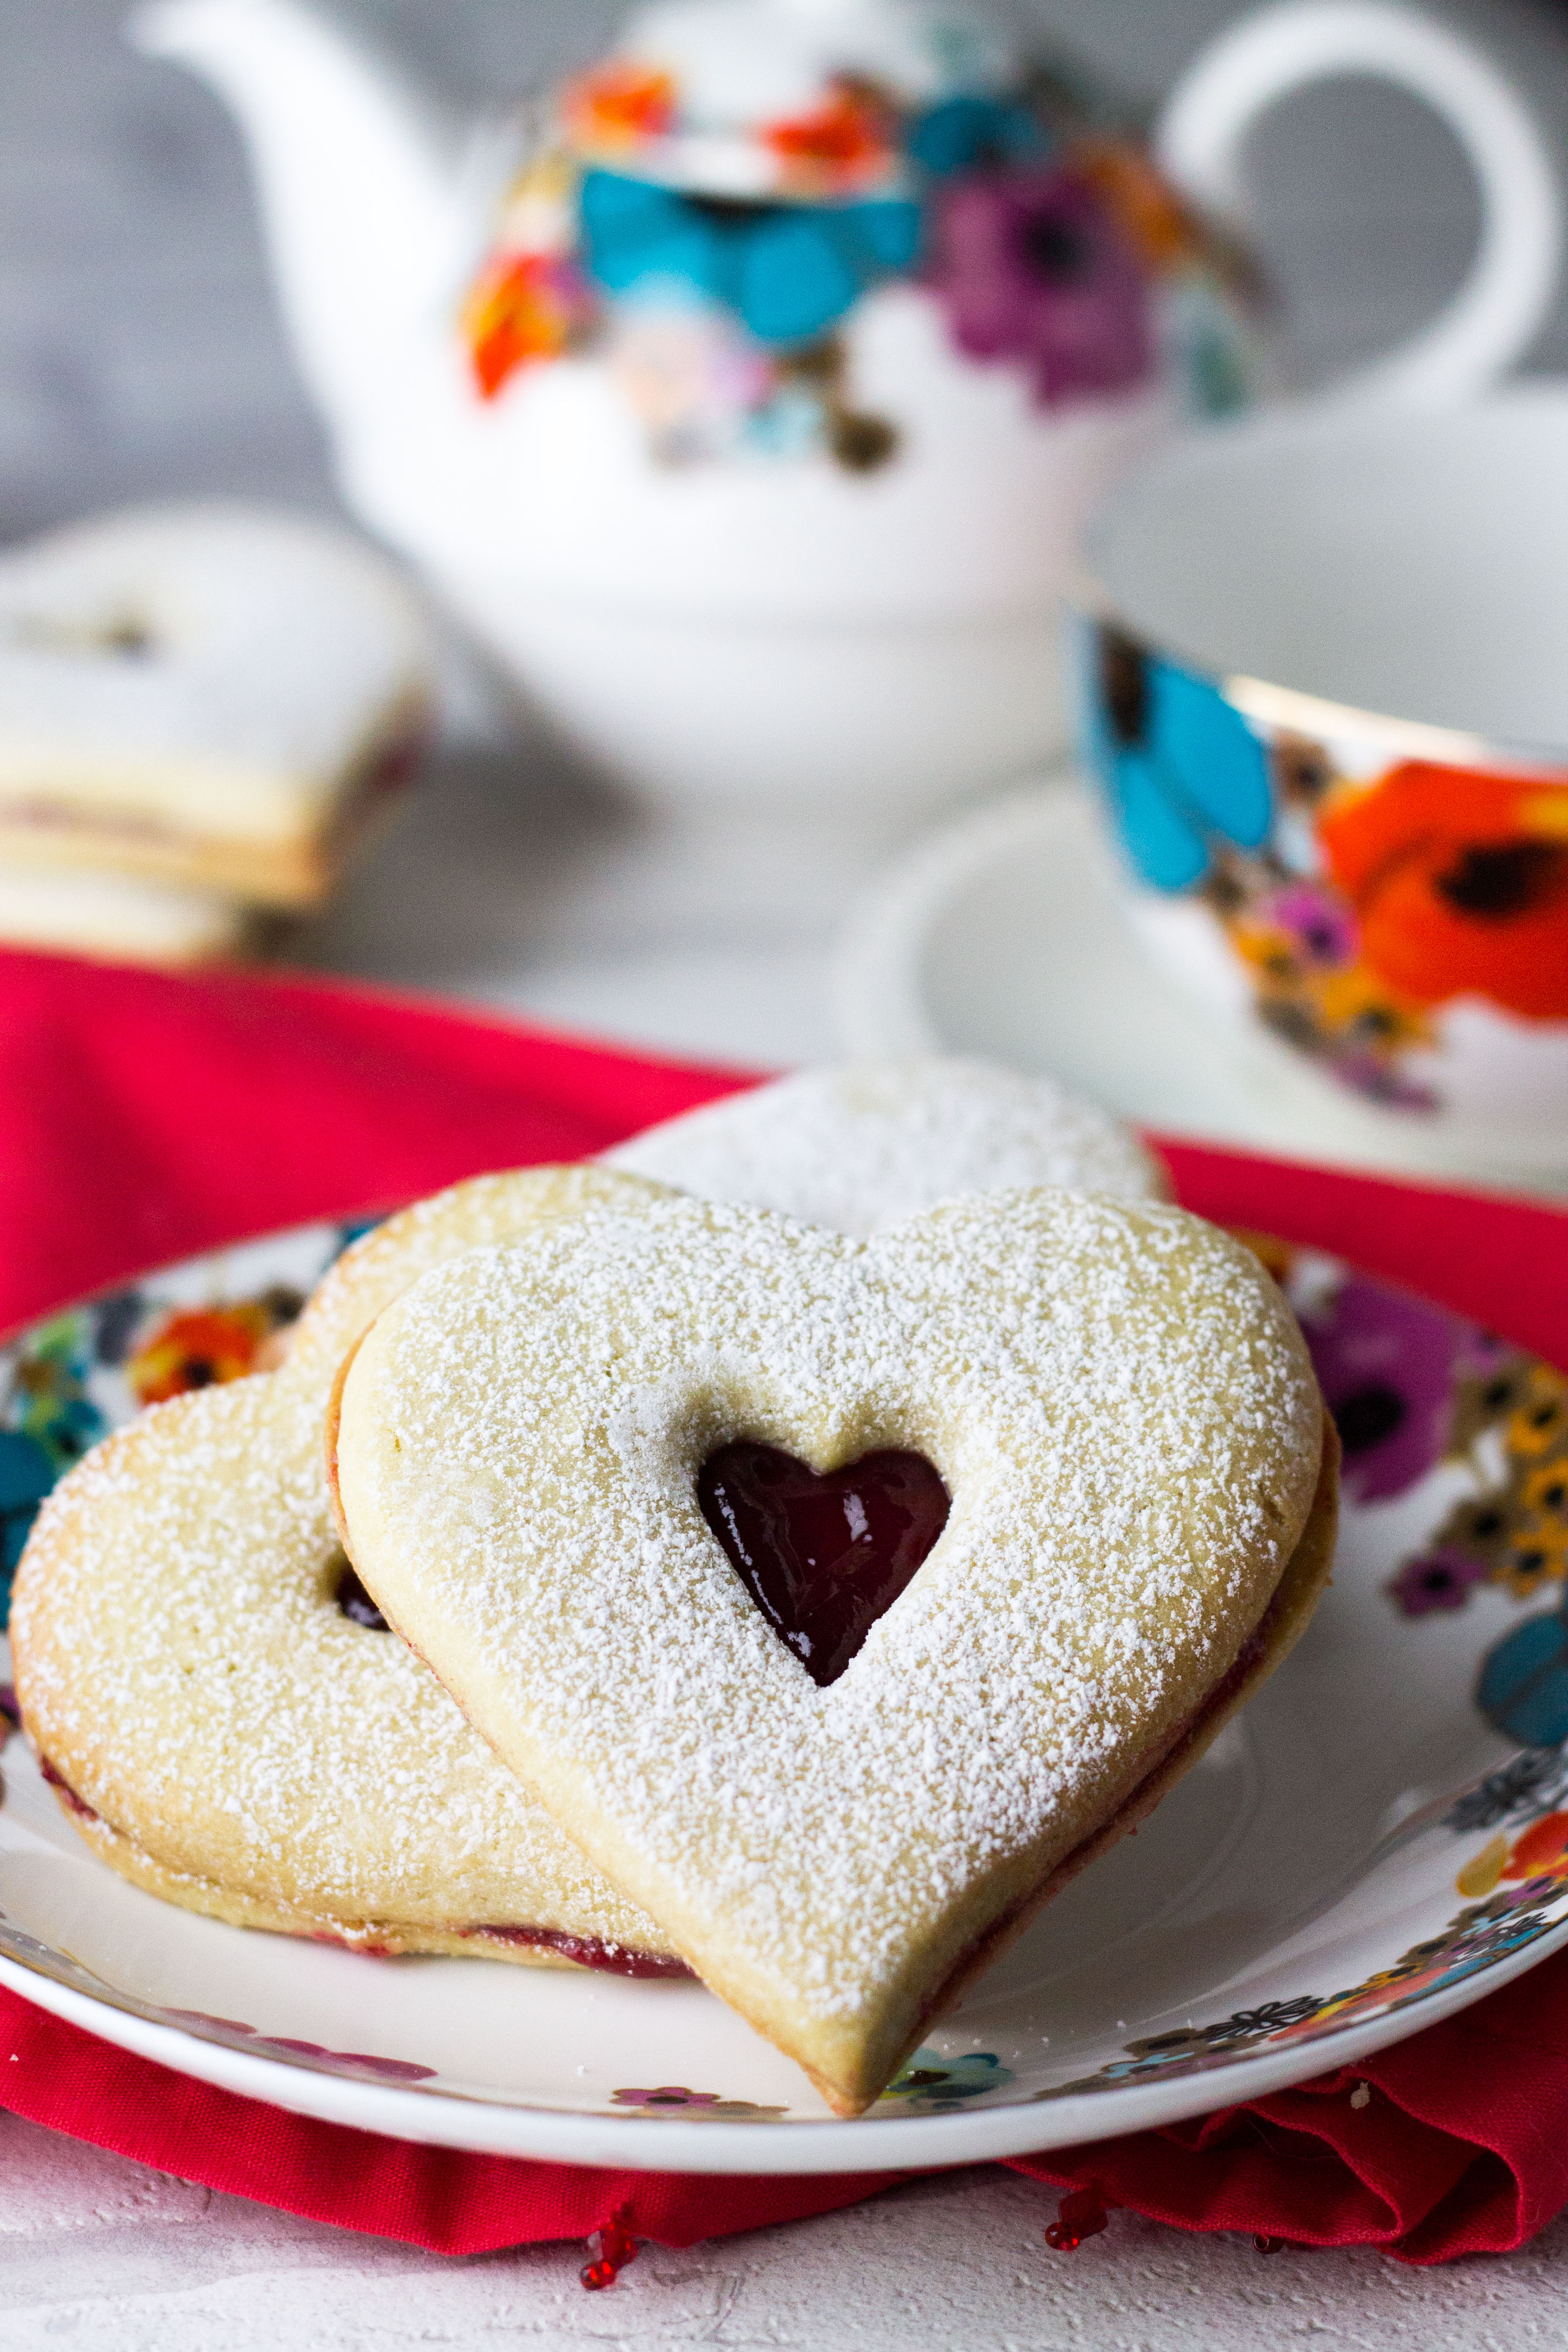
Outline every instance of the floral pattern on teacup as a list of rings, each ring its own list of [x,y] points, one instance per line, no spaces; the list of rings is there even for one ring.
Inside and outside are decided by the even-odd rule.
[[[1442,1108],[1443,1014],[1467,1000],[1523,1024],[1568,1024],[1568,774],[1388,758],[1376,730],[1347,711],[1318,740],[1259,715],[1244,680],[1225,686],[1150,651],[1115,626],[1086,623],[1081,676],[1081,745],[1138,882],[1163,899],[1189,902],[1226,949],[1261,1025],[1360,1095],[1414,1113]]]

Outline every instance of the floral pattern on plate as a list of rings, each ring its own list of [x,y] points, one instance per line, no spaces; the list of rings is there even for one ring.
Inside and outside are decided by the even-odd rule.
[[[1494,1729],[1528,1749],[1551,1750],[1568,1741],[1568,1622],[1562,1592],[1568,1580],[1568,1378],[1554,1368],[1410,1293],[1265,1238],[1251,1236],[1295,1307],[1343,1445],[1342,1492],[1360,1506],[1395,1502],[1440,1468],[1460,1471],[1466,1490],[1437,1517],[1426,1541],[1399,1561],[1385,1588],[1394,1605],[1407,1620],[1460,1612],[1483,1585],[1522,1601],[1558,1588],[1558,1606],[1507,1633],[1477,1662],[1476,1705]]]
[[[306,1296],[344,1247],[366,1229],[357,1223],[321,1225],[163,1270],[34,1325],[0,1348],[0,1628],[8,1612],[11,1580],[37,1511],[56,1483],[95,1442],[150,1403],[265,1369],[269,1349],[300,1310]]]
[[[683,2085],[668,2084],[650,2088],[637,2087],[617,2089],[611,2094],[612,2105],[625,2112],[653,2120],[676,2117],[685,2121],[773,2121],[788,2112],[785,2107],[763,2105],[743,2100],[726,2100],[718,2093],[693,2091]]]

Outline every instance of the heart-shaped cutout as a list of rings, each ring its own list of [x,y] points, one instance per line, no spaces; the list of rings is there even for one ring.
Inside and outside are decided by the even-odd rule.
[[[342,1524],[364,1585],[496,1748],[611,1881],[652,1916],[712,1989],[804,2066],[839,2114],[865,2108],[941,2007],[1074,1869],[1141,1817],[1285,1650],[1327,1580],[1335,1513],[1334,1446],[1301,1338],[1282,1296],[1249,1251],[1175,1209],[1037,1191],[957,1201],[865,1244],[750,1210],[668,1198],[636,1217],[598,1210],[432,1271],[378,1318],[346,1371],[332,1432]],[[777,1446],[827,1475],[883,1448],[921,1454],[952,1496],[944,1532],[838,1680],[820,1689],[757,1610],[704,1521],[695,1486],[702,1465],[740,1436]]]
[[[755,1603],[820,1687],[829,1687],[847,1669],[875,1623],[898,1600],[942,1534],[950,1514],[951,1499],[938,1473],[918,1454],[883,1449],[826,1475],[776,1447],[742,1439],[719,1450],[703,1465],[696,1486],[704,1517]]]

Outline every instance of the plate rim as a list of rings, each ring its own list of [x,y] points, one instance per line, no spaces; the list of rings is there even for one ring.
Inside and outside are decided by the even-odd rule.
[[[1222,2108],[1242,2105],[1349,2066],[1465,2010],[1568,1946],[1567,1916],[1522,1948],[1458,1981],[1373,2019],[1330,2029],[1321,2036],[1166,2081],[1139,2082],[1079,2095],[940,2116],[837,2119],[786,2124],[585,2115],[348,2079],[195,2036],[182,2028],[135,2016],[0,1955],[0,1985],[69,2024],[174,2072],[302,2116],[426,2146],[610,2169],[779,2178],[934,2169],[1038,2154],[1168,2126],[1215,2109],[1214,2085],[1223,2081]]]

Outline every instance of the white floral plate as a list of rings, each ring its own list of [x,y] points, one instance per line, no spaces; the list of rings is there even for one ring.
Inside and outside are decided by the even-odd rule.
[[[1306,1253],[1279,1252],[1277,1266],[1302,1318],[1347,1444],[1347,1513],[1334,1586],[1298,1653],[1144,1829],[1083,1875],[942,2024],[866,2119],[833,2121],[799,2072],[700,1987],[446,1959],[388,1960],[231,1927],[171,1908],[120,1881],[79,1843],[18,1737],[0,1759],[0,1983],[101,2036],[193,2075],[300,2112],[412,2139],[589,2164],[756,2174],[952,2165],[1134,2130],[1266,2093],[1346,2063],[1464,2007],[1568,1940],[1568,1636],[1555,1605],[1568,1565],[1568,1381],[1447,1314]],[[40,1494],[94,1437],[160,1393],[241,1372],[346,1238],[321,1225],[192,1263],[51,1319],[0,1351],[0,1546],[12,1562]]]

